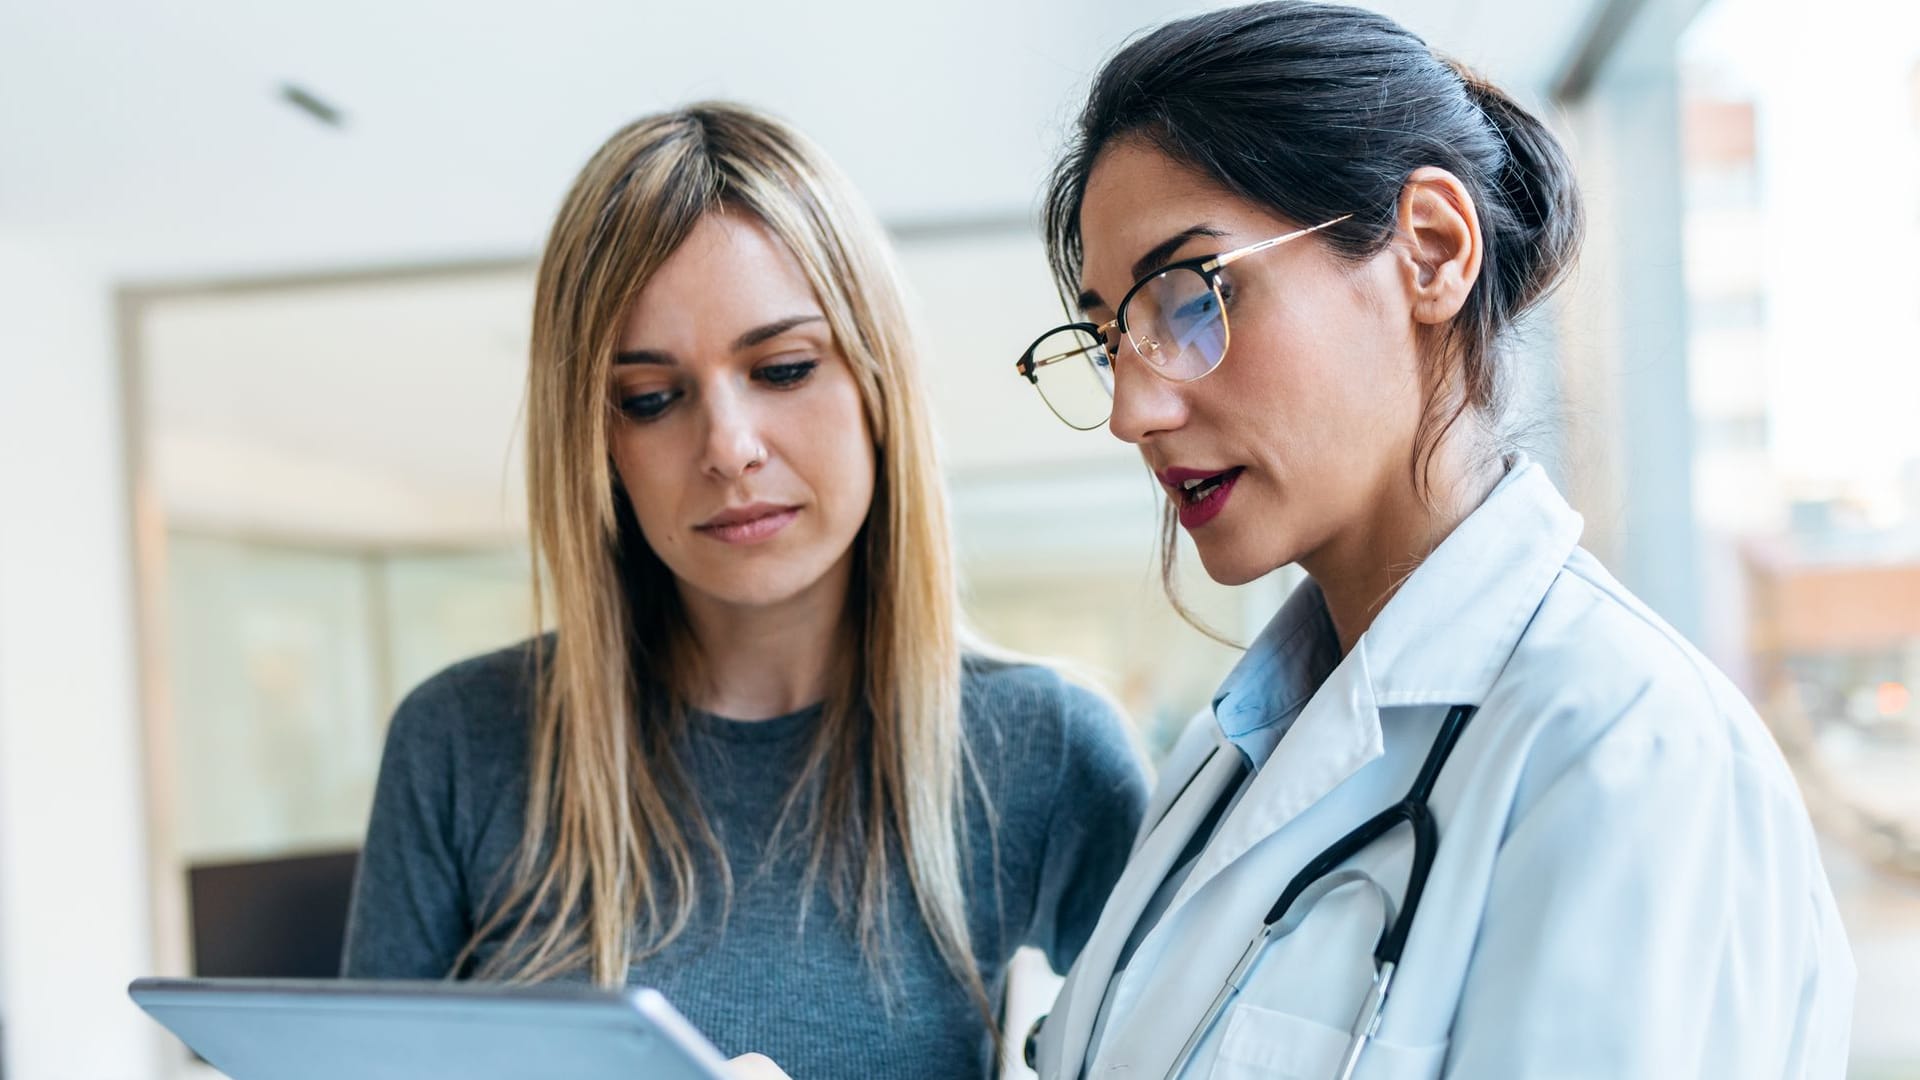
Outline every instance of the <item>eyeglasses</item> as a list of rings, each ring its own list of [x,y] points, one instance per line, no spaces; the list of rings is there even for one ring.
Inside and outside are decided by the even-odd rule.
[[[1082,322],[1065,324],[1041,335],[1016,361],[1017,372],[1037,388],[1046,404],[1065,424],[1082,431],[1105,425],[1111,414],[1113,389],[1112,364],[1118,353],[1117,331],[1125,335],[1153,373],[1174,382],[1193,382],[1214,371],[1224,359],[1231,338],[1219,272],[1233,262],[1350,219],[1351,214],[1220,254],[1196,257],[1165,266],[1135,283],[1120,301],[1114,319],[1103,325]]]

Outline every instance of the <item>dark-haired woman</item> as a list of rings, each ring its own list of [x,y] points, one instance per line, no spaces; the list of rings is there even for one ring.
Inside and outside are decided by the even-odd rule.
[[[1855,973],[1803,804],[1780,753],[1751,707],[1719,672],[1577,545],[1582,524],[1545,475],[1502,437],[1510,423],[1502,333],[1563,277],[1579,243],[1581,206],[1564,152],[1537,118],[1388,19],[1352,8],[1281,2],[1242,7],[1172,23],[1126,46],[1099,74],[1046,203],[1051,254],[1078,321],[1040,337],[1018,365],[1064,421],[1132,442],[1165,487],[1169,520],[1186,530],[1213,579],[1239,585],[1293,562],[1308,574],[1171,753],[1131,861],[1036,1042],[1042,1077],[1841,1077]]]

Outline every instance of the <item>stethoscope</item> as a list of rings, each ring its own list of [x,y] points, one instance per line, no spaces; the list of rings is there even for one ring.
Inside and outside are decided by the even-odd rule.
[[[1241,988],[1268,945],[1292,933],[1312,910],[1312,904],[1298,905],[1303,897],[1316,901],[1334,889],[1358,882],[1371,886],[1379,896],[1383,914],[1383,930],[1373,954],[1375,970],[1371,986],[1349,1027],[1349,1038],[1335,1075],[1340,1080],[1351,1080],[1365,1046],[1375,1035],[1438,847],[1438,829],[1427,803],[1436,779],[1476,708],[1463,704],[1450,709],[1408,794],[1336,841],[1313,858],[1287,884],[1166,1073],[1167,1080],[1178,1078]],[[1357,868],[1342,870],[1340,866],[1401,823],[1413,829],[1413,859],[1402,905],[1396,915],[1387,891]],[[1035,1040],[1029,1035],[1029,1051]]]

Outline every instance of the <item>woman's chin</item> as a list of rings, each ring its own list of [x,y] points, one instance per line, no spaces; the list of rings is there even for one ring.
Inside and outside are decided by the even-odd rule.
[[[1232,587],[1244,585],[1257,580],[1290,561],[1284,558],[1276,561],[1272,550],[1251,551],[1246,545],[1237,545],[1227,542],[1223,539],[1220,543],[1196,543],[1196,549],[1203,567],[1211,579],[1220,585]]]

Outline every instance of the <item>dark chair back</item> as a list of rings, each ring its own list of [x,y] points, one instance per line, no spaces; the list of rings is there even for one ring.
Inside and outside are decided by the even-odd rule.
[[[194,975],[204,977],[333,978],[339,973],[348,909],[358,854],[355,850],[252,861],[192,866],[188,870]]]

